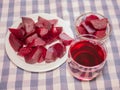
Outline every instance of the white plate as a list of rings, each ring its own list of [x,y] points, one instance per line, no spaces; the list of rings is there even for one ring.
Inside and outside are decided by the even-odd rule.
[[[7,54],[12,62],[17,66],[27,71],[34,72],[43,72],[52,70],[58,67],[64,63],[66,61],[68,52],[68,46],[67,48],[67,52],[62,58],[58,59],[54,62],[50,63],[46,63],[42,62],[44,63],[29,64],[25,62],[24,58],[21,57],[16,54],[16,53],[11,46],[9,42],[9,36],[10,34],[9,29],[6,36],[5,46]],[[69,25],[67,25],[67,23],[65,21],[58,17],[50,14],[44,13],[41,13],[37,14],[33,14],[25,17],[29,17],[31,18],[35,21],[37,21],[38,16],[40,16],[47,19],[58,19],[58,21],[57,26],[61,26],[63,27],[63,31],[72,37],[73,37],[73,34],[71,29]],[[21,21],[21,18],[20,18],[15,22],[14,23],[11,27],[17,27]]]

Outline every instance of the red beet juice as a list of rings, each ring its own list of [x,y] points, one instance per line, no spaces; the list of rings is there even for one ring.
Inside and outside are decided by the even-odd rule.
[[[74,60],[78,63],[85,66],[94,66],[98,65],[104,61],[106,57],[106,53],[104,48],[99,45],[101,44],[97,44],[89,41],[80,41],[82,42],[78,42],[71,47],[70,49],[71,55],[73,59]]]
[[[106,51],[102,44],[100,44],[100,43],[89,40],[84,40],[82,41],[83,40],[76,42],[70,46],[69,53],[69,57],[67,61],[68,65],[68,68],[72,74],[74,76],[80,80],[91,80],[97,76],[102,70],[106,60],[105,61],[106,57]]]

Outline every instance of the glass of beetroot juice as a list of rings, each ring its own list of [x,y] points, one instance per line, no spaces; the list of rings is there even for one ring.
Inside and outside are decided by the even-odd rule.
[[[76,78],[80,80],[87,81],[92,80],[98,76],[102,71],[102,69],[103,69],[106,62],[107,52],[105,44],[100,42],[101,41],[96,40],[96,36],[88,34],[89,35],[86,35],[81,38],[82,37],[77,37],[77,39],[73,42],[72,43],[70,46],[68,55],[67,64],[68,69],[72,75]]]

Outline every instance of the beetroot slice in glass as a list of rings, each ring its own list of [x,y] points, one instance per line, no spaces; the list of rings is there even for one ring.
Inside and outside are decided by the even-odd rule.
[[[94,15],[90,15],[85,18],[85,23],[88,25],[92,24],[89,22],[92,20],[100,19],[97,17],[99,16]]]
[[[80,26],[76,26],[77,29],[80,34],[88,34],[87,30],[81,25]]]
[[[81,23],[81,24],[86,30],[89,34],[93,34],[96,30],[88,25],[84,22]]]
[[[102,38],[106,36],[106,30],[99,30],[95,32],[94,35],[99,38]]]
[[[106,29],[108,21],[107,18],[103,18],[103,19],[98,20],[100,19],[95,20],[91,20],[90,22],[95,29],[97,30]]]

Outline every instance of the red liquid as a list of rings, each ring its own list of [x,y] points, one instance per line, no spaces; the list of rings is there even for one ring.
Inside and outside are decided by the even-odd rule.
[[[82,42],[78,42],[72,46],[71,46],[70,50],[71,56],[73,59],[74,60],[79,64],[82,65],[87,66],[91,66],[89,67],[94,66],[95,66],[101,63],[105,60],[106,56],[106,53],[104,48],[103,47],[102,48],[100,44],[96,44],[92,42],[88,41],[80,41]]]

